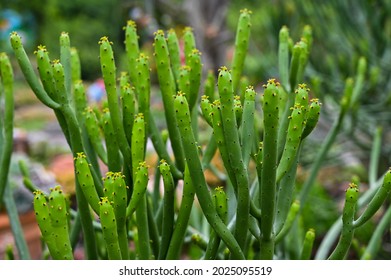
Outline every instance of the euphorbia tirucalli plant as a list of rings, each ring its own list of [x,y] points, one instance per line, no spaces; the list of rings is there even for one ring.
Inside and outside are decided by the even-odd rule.
[[[308,188],[304,188],[302,194],[295,198],[295,179],[302,146],[317,124],[322,104],[316,99],[310,99],[308,86],[302,83],[312,41],[310,26],[305,27],[302,40],[293,45],[287,27],[281,28],[278,54],[279,79],[269,79],[262,90],[241,84],[241,78],[250,38],[251,12],[242,9],[238,22],[233,60],[230,67],[221,67],[216,78],[211,71],[202,83],[202,54],[197,50],[192,29],[186,28],[182,38],[184,42],[185,65],[181,65],[178,37],[174,31],[157,30],[154,39],[154,52],[159,89],[159,93],[151,92],[150,59],[140,51],[135,23],[129,20],[125,28],[125,40],[128,68],[119,75],[110,40],[103,36],[99,42],[101,67],[107,95],[103,108],[89,107],[80,74],[77,52],[71,48],[69,34],[60,34],[60,60],[51,60],[45,46],[39,46],[36,55],[38,70],[37,76],[21,43],[21,38],[15,31],[10,37],[15,56],[27,81],[40,101],[54,111],[74,156],[76,204],[69,207],[60,186],[55,186],[49,195],[30,184],[30,189],[35,189],[34,208],[44,241],[53,259],[73,259],[72,253],[82,236],[86,259],[180,259],[190,239],[204,249],[203,259],[274,259],[291,257],[280,245],[299,217],[307,196]],[[352,183],[347,191],[340,240],[329,258],[342,259],[346,257],[356,228],[366,223],[379,209],[388,195],[391,184],[391,175],[388,171],[364,212],[357,218],[358,186]],[[152,94],[161,94],[167,131],[160,131],[150,105]],[[314,229],[306,229],[307,233],[296,242],[302,243],[300,259],[310,258],[315,235]],[[353,81],[348,79],[342,101],[340,123],[349,108]],[[204,176],[207,168],[222,178],[222,185],[213,190]],[[147,141],[152,143],[158,159],[153,168],[146,163]],[[192,223],[192,215],[202,216],[208,224],[206,232]],[[217,172],[212,157],[220,157],[225,169]],[[318,158],[312,177],[316,176],[326,153]],[[209,141],[202,147],[201,134],[207,134]],[[327,139],[324,150],[333,143],[335,136]],[[98,162],[105,164],[108,172],[103,174]],[[208,129],[201,129],[200,122],[206,122]],[[167,142],[171,145],[172,155],[167,147]],[[340,126],[329,133],[336,134]],[[10,82],[3,78],[4,87]],[[182,198],[179,203],[176,198],[179,194]]]

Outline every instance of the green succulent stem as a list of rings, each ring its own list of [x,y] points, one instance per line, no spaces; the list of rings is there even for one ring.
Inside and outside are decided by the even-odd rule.
[[[137,78],[136,65],[136,61],[139,55],[139,48],[138,37],[136,28],[136,24],[133,20],[129,20],[124,28],[125,32],[125,46],[128,65],[128,69],[131,82],[135,85]]]
[[[173,176],[176,179],[182,179],[184,174],[180,171],[171,158],[167,150],[165,143],[162,138],[158,128],[156,124],[155,119],[151,112],[150,111],[150,115],[149,120],[150,120],[149,127],[149,133],[150,139],[154,147],[154,148],[160,159],[164,159],[170,166]]]
[[[379,189],[377,191],[374,196],[370,201],[365,209],[358,219],[354,221],[352,227],[357,228],[361,226],[367,222],[379,209],[383,203],[389,195],[391,191],[391,169],[385,174],[384,178],[383,183]]]
[[[132,158],[131,150],[127,140],[122,122],[121,110],[118,110],[119,106],[117,89],[116,82],[116,69],[113,52],[111,45],[112,44],[107,37],[102,37],[99,42],[100,48],[100,56],[101,68],[107,94],[108,105],[113,128],[114,134],[117,139],[120,150],[123,155],[126,166],[131,166]],[[131,180],[131,174],[125,174],[130,176],[126,176],[127,180]]]
[[[253,139],[254,129],[255,99],[256,94],[252,86],[246,88],[244,100],[243,113],[242,122],[240,126],[240,136],[242,148],[242,154],[244,165],[247,167],[249,163],[251,154],[253,150],[254,143]]]
[[[234,258],[240,259],[244,259],[244,255],[239,245],[234,237],[221,220],[213,206],[212,201],[204,175],[201,163],[199,157],[198,147],[197,147],[191,127],[190,120],[190,114],[186,98],[184,97],[182,93],[178,93],[175,98],[174,103],[176,116],[178,120],[179,127],[186,157],[186,161],[191,171],[191,177],[195,190],[197,196],[204,214],[208,221],[230,250]]]
[[[290,92],[289,73],[289,41],[288,43],[289,37],[289,30],[287,26],[284,26],[280,29],[279,36],[278,60],[278,66],[279,74],[282,86],[284,87],[285,91]]]
[[[244,66],[245,59],[247,54],[250,37],[251,25],[251,14],[252,12],[246,9],[240,10],[240,13],[236,34],[235,41],[235,49],[232,64],[232,72],[233,88],[235,91],[238,87],[241,77]]]
[[[300,207],[300,203],[298,201],[294,201],[291,206],[290,205],[289,211],[282,227],[277,229],[280,230],[276,232],[275,244],[276,243],[277,244],[282,241],[284,237],[288,234],[294,223],[295,222],[299,212]]]
[[[315,239],[315,230],[313,229],[309,229],[306,233],[304,240],[300,258],[302,260],[309,260],[311,257],[313,246]]]
[[[0,176],[0,209],[3,204],[4,200],[3,198],[5,190],[7,186],[9,171],[11,161],[11,157],[13,149],[13,137],[14,115],[14,94],[13,89],[14,85],[13,78],[13,72],[10,61],[8,57],[5,53],[0,53],[0,100],[4,99],[4,112],[3,119],[0,123],[0,147],[1,151],[0,158],[0,165],[1,169]]]
[[[184,184],[181,204],[179,209],[178,216],[176,220],[169,247],[167,252],[166,259],[174,260],[175,259],[179,259],[181,251],[180,250],[182,246],[185,236],[190,217],[191,212],[194,200],[195,192],[193,184],[191,179],[189,167],[186,164],[184,175]]]
[[[180,51],[179,41],[176,33],[174,29],[170,29],[167,34],[167,44],[170,56],[170,57],[171,66],[175,80],[176,81],[180,80],[179,79],[179,74],[181,66],[181,62]]]
[[[224,138],[227,152],[229,165],[234,173],[235,179],[237,186],[237,226],[235,229],[235,236],[243,250],[246,243],[246,238],[248,231],[248,221],[250,201],[249,196],[249,186],[248,173],[242,156],[242,152],[240,144],[239,135],[234,108],[234,98],[231,74],[229,72],[226,67],[222,67],[219,72],[218,79],[218,87],[221,105],[221,115]]]
[[[162,233],[161,244],[159,252],[159,259],[166,259],[167,253],[171,239],[173,231],[174,225],[174,217],[175,213],[174,206],[175,195],[174,191],[175,189],[175,185],[174,180],[170,171],[169,165],[163,160],[162,160],[159,166],[160,172],[163,178],[164,186],[163,209],[163,214]]]
[[[147,260],[151,258],[151,248],[150,243],[149,226],[148,222],[147,201],[147,197],[143,196],[140,201],[138,207],[136,211],[136,217],[138,233],[138,246],[139,258],[142,260]]]
[[[228,200],[225,192],[222,186],[219,187],[215,188],[212,200],[213,198],[214,205],[219,216],[224,223],[227,223],[228,207]],[[216,258],[221,240],[221,239],[216,233],[214,230],[212,230],[209,237],[209,240],[204,257],[205,260],[212,260]]]
[[[184,46],[184,51],[185,61],[187,65],[188,63],[188,58],[189,56],[196,47],[196,43],[195,36],[193,30],[193,28],[186,26],[183,31],[182,40],[183,38]]]
[[[48,205],[50,222],[51,222],[53,232],[51,237],[54,238],[57,253],[62,260],[73,260],[73,255],[72,248],[70,242],[68,226],[68,221],[67,216],[69,215],[66,204],[66,199],[60,187],[56,185],[56,187],[52,189],[48,198],[49,203]]]
[[[31,64],[22,44],[22,39],[16,32],[12,32],[10,37],[11,43],[12,48],[26,80],[40,101],[47,106],[53,109],[58,109],[61,105],[50,98],[48,94],[44,89],[42,85],[35,74]]]
[[[315,259],[327,259],[330,250],[335,243],[341,231],[342,227],[342,219],[338,218],[331,227],[323,239],[315,255]],[[375,187],[371,188],[360,196],[358,200],[358,208],[361,208],[369,203],[374,196],[378,191],[384,182],[384,178],[388,171],[382,177],[377,180]]]
[[[162,95],[162,97],[167,125],[171,141],[171,145],[175,156],[175,162],[179,170],[183,172],[185,166],[184,161],[184,153],[181,141],[180,140],[180,134],[178,130],[173,104],[174,102],[173,97],[176,92],[176,86],[173,74],[170,65],[170,61],[168,49],[163,30],[158,30],[155,34],[154,40],[155,60],[156,58],[157,70],[158,78]]]
[[[329,257],[330,261],[331,260],[345,259],[351,244],[354,234],[354,229],[353,225],[354,217],[356,212],[358,196],[358,190],[357,185],[351,183],[349,187],[346,192],[345,204],[344,206],[342,220],[343,225],[342,226],[342,233],[338,242],[334,250]]]
[[[264,121],[263,154],[262,167],[260,185],[259,203],[261,208],[261,223],[260,227],[262,235],[261,240],[261,249],[260,254],[261,258],[272,259],[274,254],[274,238],[273,227],[275,216],[276,188],[277,155],[278,124],[279,122],[278,116],[279,90],[279,85],[275,80],[270,79],[265,87],[263,98]]]
[[[73,97],[71,93],[72,91],[72,67],[71,54],[71,50],[69,34],[66,32],[62,32],[60,35],[60,40],[59,38],[60,46],[60,59],[62,66],[63,64],[64,72],[64,84],[66,92],[68,94],[68,98],[70,101],[72,105],[73,103]]]
[[[107,197],[103,197],[100,202],[100,215],[99,215],[102,227],[103,236],[104,238],[109,259],[114,260],[121,260],[122,258],[119,244],[118,240],[117,227],[117,222],[115,217],[113,205],[112,204]]]

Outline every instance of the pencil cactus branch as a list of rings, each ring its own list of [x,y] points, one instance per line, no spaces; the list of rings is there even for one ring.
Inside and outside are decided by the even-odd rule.
[[[270,79],[265,86],[263,98],[264,124],[264,129],[262,169],[260,187],[259,203],[261,207],[261,231],[262,235],[261,244],[261,257],[263,258],[272,259],[274,251],[274,239],[272,230],[275,216],[276,179],[277,161],[277,147],[278,131],[279,91],[278,89],[279,85],[274,79]]]
[[[289,41],[288,43],[289,37],[289,30],[287,26],[284,26],[280,29],[279,36],[278,60],[279,77],[280,76],[281,83],[284,88],[287,92],[290,92],[289,73]]]
[[[173,74],[170,66],[170,62],[167,44],[162,30],[160,30],[155,33],[154,42],[155,57],[157,66],[157,70],[158,78],[162,94],[163,104],[165,109],[165,113],[167,125],[170,137],[172,144],[172,148],[175,156],[176,164],[179,170],[182,171],[184,170],[184,159],[182,143],[181,142],[174,111],[173,102],[173,97],[176,92],[176,87]]]
[[[145,196],[146,191],[149,178],[148,175],[148,170],[149,166],[143,161],[144,162],[140,162],[138,167],[137,168],[134,183],[132,195],[126,209],[126,217],[129,219],[136,210],[138,206],[141,201]]]
[[[47,106],[53,109],[57,109],[61,106],[59,104],[51,99],[48,94],[44,89],[42,85],[39,81],[33,70],[32,66],[30,62],[22,44],[22,40],[20,36],[15,32],[13,32],[10,37],[11,45],[15,54],[22,71],[25,77],[31,88],[34,92],[40,101]]]
[[[250,36],[251,22],[251,11],[243,8],[240,12],[236,34],[235,43],[235,50],[232,63],[232,72],[233,88],[235,91],[238,87],[241,77],[248,48]]]
[[[112,121],[113,131],[117,139],[120,150],[124,157],[125,162],[130,163],[132,162],[131,152],[125,133],[122,123],[121,111],[117,109],[119,108],[117,88],[116,83],[116,69],[112,47],[111,46],[112,42],[109,41],[107,37],[102,37],[99,42],[100,48],[100,56],[101,68],[105,85],[111,121]]]
[[[109,259],[114,260],[118,260],[122,259],[121,253],[118,241],[117,226],[116,218],[114,212],[112,204],[107,197],[103,197],[100,202],[100,218],[102,226],[102,230]]]
[[[48,198],[49,203],[48,206],[48,212],[51,224],[54,241],[56,246],[57,253],[60,259],[69,260],[73,259],[73,255],[69,237],[68,224],[68,214],[66,203],[66,199],[60,187],[56,185],[56,187],[52,189]]]
[[[165,259],[167,254],[173,231],[174,225],[174,203],[175,195],[174,191],[175,189],[174,180],[171,173],[169,165],[163,160],[162,160],[159,166],[160,172],[162,174],[164,185],[163,210],[163,218],[162,231],[161,246],[159,252],[159,259]]]
[[[313,229],[309,229],[306,233],[304,241],[300,259],[305,260],[309,260],[311,256],[312,251],[314,242],[315,240],[315,230]]]
[[[137,93],[138,109],[138,114],[143,114],[145,123],[144,122],[145,127],[145,131],[148,131],[149,119],[151,87],[150,76],[150,70],[149,57],[142,53],[141,52],[136,62],[137,78],[136,89]],[[124,116],[124,118],[132,116]]]
[[[385,200],[389,195],[391,191],[391,170],[388,170],[384,177],[383,183],[381,186],[377,191],[374,196],[370,201],[364,211],[360,216],[358,219],[353,222],[353,228],[357,228],[361,226],[367,222],[379,209]]]
[[[255,99],[256,93],[251,86],[246,89],[245,94],[244,100],[243,113],[242,122],[240,126],[240,137],[242,145],[242,154],[244,165],[247,167],[249,163],[251,154],[253,150],[254,142],[252,140],[254,136],[254,129]]]
[[[219,216],[224,223],[228,222],[227,221],[228,209],[227,197],[225,192],[221,186],[214,189],[213,199],[214,205]],[[205,254],[204,259],[209,260],[215,259],[216,257],[221,240],[214,230],[212,230],[209,237],[209,241],[206,250]]]
[[[13,148],[13,137],[14,115],[14,89],[13,72],[10,61],[8,57],[5,53],[0,53],[0,99],[3,103],[4,108],[2,108],[4,113],[2,121],[0,121],[0,146],[1,150],[0,159],[0,165],[1,169],[0,178],[0,206],[3,205],[3,197],[7,184],[9,171],[11,160],[11,156]]]
[[[123,120],[122,121],[127,140],[128,144],[131,145],[132,137],[131,133],[132,131],[134,120],[136,113],[137,109],[136,108],[136,99],[135,88],[133,88],[127,81],[121,86],[120,91],[120,95],[122,107]]]
[[[192,27],[191,27],[188,26],[184,28],[182,37],[184,42],[184,51],[185,61],[187,65],[188,63],[188,58],[189,56],[196,47],[196,42],[194,33]]]
[[[79,181],[84,194],[87,200],[91,207],[95,211],[98,215],[100,210],[99,203],[99,196],[94,183],[93,179],[88,162],[87,162],[85,154],[81,152],[77,154],[77,157],[75,158],[76,174]]]
[[[193,184],[190,175],[190,170],[186,164],[184,175],[184,185],[183,190],[182,199],[179,211],[178,216],[176,220],[169,247],[167,252],[166,259],[179,259],[180,249],[183,243],[189,221],[192,208],[194,200],[195,192]]]
[[[237,199],[238,203],[237,216],[237,226],[235,230],[235,235],[238,240],[241,235],[240,244],[241,248],[244,248],[245,243],[248,230],[249,198],[249,183],[247,169],[244,163],[241,150],[238,130],[234,108],[234,98],[231,74],[229,72],[227,68],[222,67],[219,72],[218,79],[218,87],[221,105],[221,116],[225,143],[227,147],[228,160],[234,174],[237,186]]]
[[[185,149],[186,161],[192,171],[191,176],[196,192],[198,198],[205,216],[208,221],[230,250],[234,258],[243,259],[244,257],[243,253],[239,245],[235,239],[218,216],[216,210],[213,208],[212,201],[204,175],[201,163],[199,159],[199,154],[192,131],[190,123],[190,113],[186,99],[182,93],[178,93],[175,98],[174,103],[176,115],[183,144]]]
[[[64,68],[64,84],[68,98],[73,105],[72,101],[73,102],[71,93],[72,87],[72,69],[71,52],[71,48],[69,34],[66,32],[62,32],[59,39],[60,43],[60,61]]]
[[[131,82],[135,84],[137,80],[137,74],[135,69],[136,63],[136,61],[139,55],[139,45],[138,40],[139,36],[138,36],[136,28],[136,24],[133,20],[129,20],[124,28],[125,32],[125,44],[128,66],[128,70]]]
[[[188,63],[187,64],[189,67],[189,93],[188,91],[189,104],[191,111],[193,110],[194,106],[198,103],[199,95],[199,91],[201,84],[202,69],[201,54],[199,50],[195,49],[193,49],[187,58]]]
[[[179,79],[179,74],[181,66],[181,58],[179,42],[177,35],[174,29],[170,29],[167,33],[167,44],[170,56],[170,57],[171,66],[175,80],[176,81],[180,80]]]
[[[342,219],[343,224],[342,229],[342,233],[338,242],[334,250],[329,258],[330,260],[343,259],[345,258],[347,254],[351,244],[354,234],[354,229],[353,224],[356,211],[358,196],[359,191],[356,184],[351,183],[346,191],[345,202]]]

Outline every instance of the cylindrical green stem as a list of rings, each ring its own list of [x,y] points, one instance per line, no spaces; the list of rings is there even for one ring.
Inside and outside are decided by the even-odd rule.
[[[69,260],[73,259],[73,255],[69,237],[68,224],[68,220],[67,216],[69,215],[66,205],[65,197],[60,187],[57,186],[51,190],[49,197],[49,215],[52,226],[53,232],[52,236],[56,245],[56,249],[60,259],[65,260]]]
[[[289,29],[285,26],[284,26],[280,29],[279,36],[278,61],[278,66],[279,74],[281,82],[282,85],[287,92],[290,92],[289,75],[289,41],[288,43],[289,37]]]
[[[143,196],[140,201],[138,207],[136,211],[136,218],[138,234],[138,244],[139,258],[142,260],[147,260],[151,258],[151,250],[149,232],[148,218],[147,205],[147,197]]]
[[[172,69],[175,80],[177,82],[179,78],[179,73],[181,65],[180,49],[179,42],[177,35],[174,29],[170,29],[167,34],[167,44],[170,56],[171,67]]]
[[[122,163],[119,150],[117,139],[114,132],[112,122],[109,111],[105,108],[104,110],[101,121],[105,138],[106,143],[107,157],[108,168],[110,172],[111,171],[116,172],[121,171],[121,163]]]
[[[164,110],[172,147],[175,156],[176,164],[179,170],[183,171],[185,166],[184,163],[184,153],[181,141],[180,140],[180,134],[178,130],[173,104],[173,97],[176,91],[176,87],[173,74],[170,66],[170,62],[167,44],[162,30],[158,30],[160,31],[155,32],[154,44],[155,56],[157,67],[157,73],[163,100]]]
[[[178,122],[186,157],[186,161],[191,171],[192,169],[191,175],[192,181],[199,201],[204,214],[210,224],[226,244],[230,250],[234,258],[241,259],[245,258],[243,253],[237,241],[221,220],[213,206],[212,201],[204,175],[201,163],[199,158],[199,154],[192,130],[190,120],[190,113],[186,98],[180,93],[178,93],[174,101],[175,111]]]
[[[177,259],[180,257],[181,249],[188,225],[194,199],[195,193],[194,187],[191,179],[189,167],[186,164],[184,177],[183,188],[183,192],[181,204],[178,215],[175,225],[170,244],[166,257],[166,259]]]
[[[244,9],[240,11],[240,15],[236,32],[235,45],[235,50],[232,63],[232,75],[233,89],[236,90],[239,84],[242,73],[247,52],[249,43],[250,36],[251,20],[251,11],[247,10],[248,9]]]
[[[138,37],[136,28],[136,24],[134,21],[130,20],[127,23],[126,27],[124,27],[125,31],[125,43],[126,53],[128,65],[128,70],[131,82],[134,84],[136,83],[137,77],[136,65],[136,61],[139,55],[139,48]]]
[[[249,197],[249,185],[247,169],[243,160],[238,131],[234,108],[234,99],[231,75],[226,68],[222,67],[219,72],[218,81],[218,87],[221,105],[221,115],[224,137],[230,165],[234,173],[236,179],[237,187],[237,225],[235,229],[235,236],[242,249],[243,249],[246,243],[246,239],[248,232],[248,221],[250,200]]]
[[[175,198],[174,194],[175,187],[173,178],[170,169],[169,165],[163,160],[162,160],[159,166],[160,172],[163,178],[164,186],[163,209],[163,216],[162,231],[161,244],[159,252],[159,259],[165,259],[170,242],[173,231],[174,223],[174,198]]]
[[[354,234],[355,228],[354,230],[353,223],[356,210],[357,203],[359,192],[356,184],[351,183],[349,187],[346,192],[345,203],[343,211],[342,222],[343,222],[342,229],[342,233],[338,242],[334,250],[328,259],[332,260],[340,260],[345,259],[351,244]]]
[[[378,189],[374,197],[371,199],[363,213],[362,213],[358,219],[354,221],[353,226],[355,228],[357,228],[361,226],[367,222],[379,209],[385,200],[389,195],[391,191],[391,168],[386,174],[384,178],[382,186]]]
[[[190,67],[189,70],[189,92],[184,92],[189,95],[188,96],[189,103],[190,109],[192,112],[195,105],[198,104],[199,94],[199,89],[201,84],[202,68],[201,58],[201,54],[198,49],[193,49],[186,59],[188,63],[186,64]]]
[[[309,260],[311,256],[313,246],[315,238],[315,230],[313,229],[309,229],[306,233],[304,241],[300,259],[303,260]]]
[[[282,228],[278,228],[278,232],[276,231],[275,243],[277,244],[278,243],[283,240],[283,239],[289,232],[293,225],[296,220],[297,215],[299,211],[300,205],[299,201],[294,201],[290,207],[286,219],[281,227]]]
[[[70,100],[71,104],[73,104],[73,97],[71,93],[72,91],[72,79],[71,58],[71,53],[70,40],[69,36],[67,32],[62,32],[60,35],[60,61],[64,68],[64,77],[65,83],[64,83],[66,91],[68,95],[68,99]]]
[[[149,122],[150,100],[150,90],[151,92],[150,72],[149,57],[142,53],[140,55],[136,61],[137,65],[136,69],[137,71],[137,81],[136,85],[138,105],[138,113],[143,114],[145,122],[145,131],[148,131]]]
[[[124,158],[124,161],[128,164],[132,162],[131,150],[126,137],[123,125],[121,113],[119,106],[117,90],[116,81],[116,69],[113,52],[111,45],[112,44],[107,37],[102,37],[99,42],[100,46],[100,54],[101,68],[104,80],[111,120],[112,122],[113,130],[118,142],[118,145]],[[126,178],[129,180],[132,178]]]
[[[261,207],[261,226],[260,226],[262,235],[261,242],[261,258],[272,259],[274,252],[274,246],[273,227],[275,215],[276,189],[277,152],[278,127],[279,95],[278,83],[273,79],[268,81],[264,93],[263,100],[264,122],[263,154],[262,167],[259,202]]]
[[[89,164],[86,159],[85,153],[78,153],[75,159],[76,174],[81,187],[84,194],[87,200],[91,207],[95,211],[98,215],[100,210],[99,203],[99,196],[95,187],[93,179],[91,172],[89,168]]]
[[[150,115],[149,120],[150,120],[149,131],[149,135],[155,150],[159,157],[160,158],[166,160],[166,162],[170,165],[172,173],[175,179],[179,179],[183,178],[183,174],[182,173],[177,167],[172,160],[166,148],[165,143],[162,138],[153,116],[150,111]]]
[[[228,208],[227,197],[225,192],[222,187],[216,187],[213,196],[213,201],[216,208],[217,213],[224,223],[227,223]],[[210,236],[207,248],[205,254],[204,259],[207,260],[211,260],[216,258],[216,256],[221,239],[216,233],[214,230],[212,230]]]
[[[247,167],[249,163],[251,152],[252,154],[254,143],[253,138],[254,130],[254,124],[255,102],[255,96],[256,94],[253,87],[248,87],[245,92],[242,122],[240,128],[240,132],[242,147],[242,155],[245,167]]]
[[[0,53],[0,100],[4,97],[4,118],[0,126],[0,147],[1,151],[0,156],[0,166],[1,170],[0,175],[0,208],[3,203],[3,196],[5,189],[7,185],[9,169],[11,161],[11,157],[13,149],[13,136],[14,114],[14,106],[13,77],[13,73],[10,61],[8,57],[5,53]]]
[[[12,32],[10,38],[12,47],[19,64],[24,75],[31,88],[34,92],[40,101],[47,106],[53,109],[57,109],[61,106],[57,103],[50,98],[35,74],[31,64],[27,55],[24,49],[21,41],[21,37],[15,32]]]
[[[107,197],[103,197],[100,203],[100,220],[102,225],[102,229],[103,235],[106,245],[108,256],[109,259],[114,260],[118,260],[122,259],[121,254],[119,243],[118,244],[117,223],[112,204]]]
[[[126,210],[126,217],[130,219],[131,216],[137,209],[142,200],[145,196],[146,191],[149,177],[148,176],[148,168],[149,168],[146,162],[140,162],[135,175],[134,179],[134,183],[132,195]]]

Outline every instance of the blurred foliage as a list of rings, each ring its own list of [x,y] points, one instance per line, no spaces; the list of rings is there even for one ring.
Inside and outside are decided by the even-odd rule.
[[[56,0],[52,1],[48,1],[45,15],[46,19],[42,27],[41,40],[51,44],[47,46],[49,50],[58,50],[58,36],[63,31],[70,33],[71,44],[78,48],[83,70],[83,79],[90,79],[97,78],[100,73],[100,67],[97,58],[99,55],[98,50],[95,46],[101,37],[107,35],[113,42],[118,42],[121,30],[121,26],[123,25],[122,16],[118,16],[121,12],[118,0],[100,0],[98,6],[96,1],[92,0],[81,1],[73,0],[65,1]],[[115,50],[118,47],[114,46]]]
[[[307,78],[318,76],[326,90],[322,90],[319,94],[335,93],[342,87],[346,77],[354,76],[359,56],[365,56],[369,62],[370,66],[368,81],[372,82],[369,86],[374,86],[378,82],[387,82],[387,93],[391,85],[387,76],[377,77],[390,74],[391,65],[389,59],[391,55],[390,43],[391,37],[391,3],[385,0],[375,1],[370,0],[348,1],[340,1],[336,0],[324,1],[294,0],[277,0],[261,1],[248,0],[246,1],[231,1],[227,19],[231,29],[235,27],[237,10],[246,7],[253,11],[252,36],[253,44],[251,49],[258,65],[263,71],[254,72],[264,79],[268,77],[277,75],[276,62],[277,57],[276,50],[278,46],[278,33],[282,25],[288,26],[292,38],[297,39],[304,25],[312,26],[314,38],[314,45],[311,52],[311,66],[307,74]],[[247,63],[251,66],[254,62],[249,59]]]
[[[58,58],[58,38],[60,33],[64,31],[69,33],[71,38],[71,44],[79,50],[83,71],[83,78],[89,80],[94,79],[100,76],[100,67],[97,59],[99,54],[98,48],[94,47],[98,42],[101,37],[107,35],[113,42],[120,42],[121,29],[125,21],[124,16],[122,12],[120,0],[100,0],[98,5],[96,0],[69,0],[65,1],[57,0],[14,0],[7,2],[6,7],[17,11],[21,13],[28,11],[34,14],[38,27],[38,39],[35,45],[45,42],[52,59]],[[119,49],[115,53],[121,53]]]
[[[336,220],[338,219],[339,213],[337,206],[333,201],[336,201],[331,196],[325,189],[323,185],[316,184],[312,189],[309,196],[309,200],[310,202],[305,205],[302,212],[302,216],[303,228],[314,228],[316,232],[317,236],[324,236]]]
[[[367,68],[361,93],[358,100],[350,114],[350,118],[345,124],[344,133],[339,137],[342,142],[349,143],[350,148],[362,151],[358,155],[364,164],[368,164],[368,157],[372,148],[371,144],[377,127],[382,126],[384,132],[383,139],[389,139],[391,116],[389,108],[391,100],[391,2],[386,0],[353,0],[341,1],[337,0],[323,1],[295,0],[277,0],[261,1],[248,0],[246,1],[231,1],[227,17],[228,25],[231,29],[235,27],[237,10],[246,7],[253,11],[252,41],[250,45],[250,54],[246,62],[246,73],[252,82],[262,82],[271,77],[278,77],[277,61],[278,33],[281,26],[286,25],[289,29],[293,41],[297,41],[304,24],[312,27],[314,39],[309,64],[306,70],[304,82],[308,84],[311,89],[312,94],[321,99],[324,105],[323,116],[326,123],[332,121],[341,98],[345,81],[349,77],[356,78],[358,62],[362,56],[367,60]],[[391,163],[391,146],[388,141],[384,141],[381,153],[379,175],[383,173]]]

